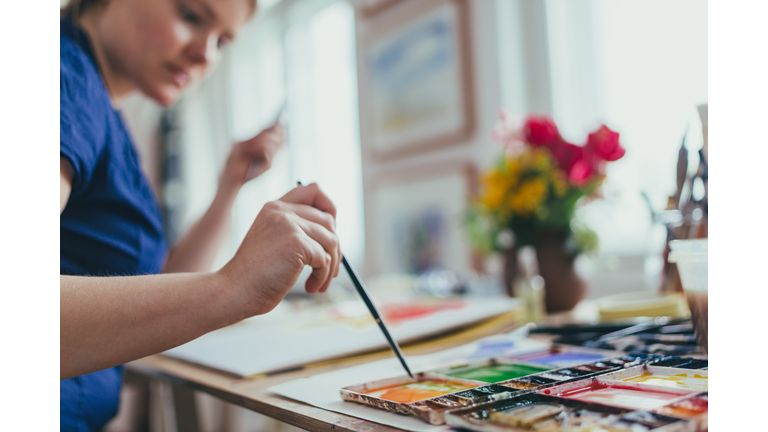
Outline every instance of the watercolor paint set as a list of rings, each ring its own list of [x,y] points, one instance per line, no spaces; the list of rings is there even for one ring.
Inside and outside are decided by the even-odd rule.
[[[398,413],[414,415],[431,424],[440,425],[445,423],[445,415],[449,411],[507,399],[546,388],[643,365],[651,362],[663,360],[663,356],[644,354],[625,354],[617,355],[613,352],[554,346],[548,350],[530,353],[513,358],[495,358],[455,365],[417,374],[412,378],[405,376],[392,378],[346,387],[340,390],[343,400],[361,403]]]
[[[532,329],[531,333],[546,333],[558,336],[552,341],[556,343],[613,350],[652,353],[656,354],[686,356],[702,354],[696,339],[692,322],[688,319],[679,319],[660,324],[653,322],[629,322],[622,324],[575,325],[551,327],[543,327]]]
[[[684,431],[683,421],[678,418],[647,411],[634,411],[624,408],[606,405],[589,403],[574,399],[559,398],[538,393],[531,393],[521,396],[472,407],[450,411],[446,417],[447,424],[455,428],[487,432],[533,431],[542,432],[569,431],[619,431],[636,432],[653,430],[659,432]]]
[[[605,374],[599,377],[603,380],[611,380],[640,383],[650,385],[676,388],[700,391],[706,391],[708,388],[708,370],[701,370],[683,369],[670,367],[650,365],[646,365],[634,367],[618,371]]]
[[[409,404],[416,402],[437,398],[445,395],[458,393],[470,389],[487,385],[487,383],[471,380],[467,380],[428,373],[416,373],[413,378],[406,376],[385,379],[363,384],[346,387],[340,390],[341,395],[344,400],[367,404],[378,408],[403,414],[412,414]],[[469,404],[459,404],[452,407],[468,405]]]
[[[706,370],[708,367],[708,361],[703,359],[678,357],[674,356],[666,356],[652,363],[656,366],[660,366],[673,367],[681,369],[699,369]]]
[[[585,432],[589,431],[674,432],[700,431],[707,429],[708,393],[668,387],[594,378],[555,386],[502,400],[448,411],[445,416],[446,423],[452,427],[482,432],[563,431]]]

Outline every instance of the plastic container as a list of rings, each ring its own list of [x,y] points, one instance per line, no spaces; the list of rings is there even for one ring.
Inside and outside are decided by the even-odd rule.
[[[707,353],[708,331],[708,239],[693,239],[689,240],[670,240],[670,252],[668,261],[677,265],[683,289],[690,311],[698,343],[703,350]]]

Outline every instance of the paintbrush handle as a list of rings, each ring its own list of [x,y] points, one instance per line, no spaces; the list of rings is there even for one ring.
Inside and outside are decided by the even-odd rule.
[[[342,253],[342,263],[349,275],[356,289],[368,308],[385,337],[404,368],[410,377],[413,378],[413,375],[407,365],[401,350],[398,344],[391,336],[376,308],[372,302],[366,289],[356,272],[348,262]]]
[[[370,312],[376,320],[380,320],[380,315],[372,302],[366,288],[362,285],[360,277],[347,261],[345,256],[342,253],[342,263],[349,275],[356,289],[362,298]]]

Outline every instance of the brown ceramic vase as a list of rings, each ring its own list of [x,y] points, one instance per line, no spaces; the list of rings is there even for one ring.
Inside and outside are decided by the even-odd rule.
[[[575,271],[575,260],[577,255],[568,249],[566,242],[567,234],[559,232],[545,231],[536,234],[534,241],[539,271],[545,282],[545,302],[547,312],[555,312],[571,310],[586,296],[586,285],[584,281]],[[504,261],[504,283],[508,294],[512,297],[514,283],[520,272],[520,267],[517,256],[518,248],[512,248],[506,253]]]
[[[539,273],[545,281],[545,297],[547,312],[567,311],[572,309],[586,296],[586,285],[583,279],[576,273],[575,266],[576,253],[568,248],[566,244],[567,233],[544,231],[536,234],[534,241],[539,267]]]

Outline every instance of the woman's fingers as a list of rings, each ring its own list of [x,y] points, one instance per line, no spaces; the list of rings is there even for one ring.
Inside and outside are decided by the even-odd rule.
[[[335,233],[336,226],[335,225],[335,218],[328,213],[311,206],[302,204],[285,203],[284,201],[283,206],[286,210],[294,213],[302,218],[313,222],[322,226],[327,230]]]
[[[320,189],[315,182],[304,186],[298,186],[280,198],[280,201],[291,203],[308,205],[330,214],[335,220],[336,214],[336,209],[332,202]]]
[[[283,196],[280,200],[285,203],[298,215],[308,220],[310,220],[323,226],[335,234],[335,225],[336,209],[332,202],[320,189],[315,183],[304,186],[300,185]],[[332,270],[333,277],[338,276],[342,253],[338,246],[335,250],[327,250],[332,258]],[[320,292],[324,292],[330,283],[330,279],[322,288]]]
[[[330,279],[331,271],[331,257],[320,244],[307,233],[305,244],[305,254],[308,259],[305,263],[313,269],[305,284],[305,289],[307,293],[312,294],[316,293],[325,285],[326,281]]]
[[[341,256],[338,237],[335,232],[335,220],[328,214],[310,206],[286,203],[284,205],[287,211],[291,211],[298,216],[298,224],[310,238],[319,243],[330,257],[329,270],[328,277],[319,288],[319,292],[325,292],[330,284],[332,278],[337,276]]]

